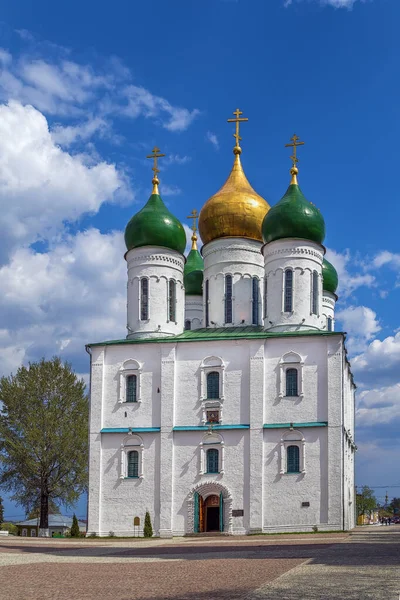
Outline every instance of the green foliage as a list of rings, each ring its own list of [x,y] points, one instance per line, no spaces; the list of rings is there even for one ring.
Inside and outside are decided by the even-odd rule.
[[[71,529],[70,531],[71,537],[80,537],[80,531],[77,517],[76,516],[74,512],[73,519]]]
[[[377,508],[377,502],[373,490],[367,486],[363,486],[360,493],[357,493],[356,498],[356,504],[357,516],[369,515],[373,510]]]
[[[13,523],[9,522],[3,522],[0,526],[0,530],[4,531],[8,531],[9,533],[13,535],[17,535],[18,534],[18,530],[17,526]]]
[[[68,364],[56,357],[49,361],[42,360],[19,368],[16,374],[0,378],[0,401],[2,405],[0,416],[0,486],[13,494],[12,499],[28,512],[40,504],[40,528],[48,528],[49,501],[70,505],[75,503],[87,485],[88,439],[88,401],[83,380],[79,380]]]
[[[3,501],[2,497],[0,497],[0,527],[4,520],[4,510]]]
[[[39,498],[36,506],[31,510],[27,516],[27,519],[32,519],[37,518],[37,520],[40,516],[40,498]],[[48,506],[48,510],[49,514],[59,514],[59,508],[51,498],[49,498]]]
[[[151,537],[153,536],[153,532],[150,515],[148,511],[147,511],[145,516],[144,531],[144,537]]]
[[[392,512],[394,514],[398,516],[400,515],[400,498],[398,498],[394,497],[390,505],[389,504],[389,508]]]

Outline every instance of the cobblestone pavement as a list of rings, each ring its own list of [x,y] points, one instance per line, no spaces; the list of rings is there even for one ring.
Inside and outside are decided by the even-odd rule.
[[[398,573],[400,562],[400,528],[371,528],[358,530],[351,536],[344,534],[200,538],[185,538],[170,540],[137,540],[95,541],[31,540],[27,538],[6,538],[0,540],[0,600],[245,600],[292,600],[350,599],[399,600],[400,583]]]

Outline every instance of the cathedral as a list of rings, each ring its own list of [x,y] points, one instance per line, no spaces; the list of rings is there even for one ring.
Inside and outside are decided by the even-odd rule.
[[[355,388],[345,346],[345,333],[335,331],[335,308],[338,277],[334,268],[324,257],[325,222],[319,209],[305,198],[298,184],[297,148],[303,144],[296,135],[288,145],[293,149],[290,185],[281,200],[271,207],[251,186],[242,167],[239,125],[245,120],[238,109],[231,120],[236,126],[233,168],[221,189],[207,200],[199,214],[193,209],[192,248],[185,258],[186,236],[181,222],[165,207],[159,188],[157,161],[163,156],[156,147],[153,151],[153,190],[146,204],[128,223],[125,230],[127,277],[127,338],[88,344],[87,349],[91,357],[88,534],[125,536],[142,535],[146,511],[150,514],[155,536],[166,537],[206,533],[239,534],[351,529],[355,524],[354,467],[354,422]],[[203,245],[200,252],[197,246],[197,219]]]

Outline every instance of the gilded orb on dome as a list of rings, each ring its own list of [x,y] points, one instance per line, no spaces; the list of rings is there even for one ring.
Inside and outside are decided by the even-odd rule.
[[[220,190],[209,199],[201,210],[199,218],[199,231],[204,244],[216,239],[227,237],[233,237],[248,238],[262,242],[262,226],[263,220],[270,208],[269,204],[253,189],[246,177],[240,159],[241,150],[240,146],[239,123],[248,119],[238,118],[241,113],[238,108],[234,113],[237,118],[227,120],[236,123],[236,133],[232,135],[236,138],[236,144],[233,151],[235,156],[233,167],[227,180]]]

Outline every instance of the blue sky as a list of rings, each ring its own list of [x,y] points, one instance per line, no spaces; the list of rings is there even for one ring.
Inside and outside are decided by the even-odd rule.
[[[144,158],[156,144],[168,155],[161,164],[161,193],[167,205],[182,221],[222,185],[232,165],[233,127],[225,122],[239,105],[250,121],[242,126],[243,165],[252,186],[273,205],[289,185],[289,153],[285,146],[295,131],[307,144],[299,151],[300,185],[307,198],[318,206],[326,219],[328,256],[337,267],[340,278],[339,326],[348,333],[348,345],[358,390],[357,483],[375,486],[400,485],[392,467],[399,455],[400,401],[400,253],[398,233],[400,210],[397,195],[398,144],[400,137],[398,28],[400,4],[397,0],[205,0],[201,3],[180,0],[143,2],[36,2],[17,0],[2,7],[0,30],[0,232],[3,242],[0,247],[0,342],[2,374],[16,370],[21,363],[57,353],[71,361],[78,372],[87,378],[88,364],[84,343],[124,336],[126,279],[122,230],[129,219],[146,201],[150,192],[151,164]],[[21,515],[21,509],[6,502],[7,515]],[[400,495],[400,488],[389,488],[389,495]],[[84,515],[83,502],[77,510]]]

